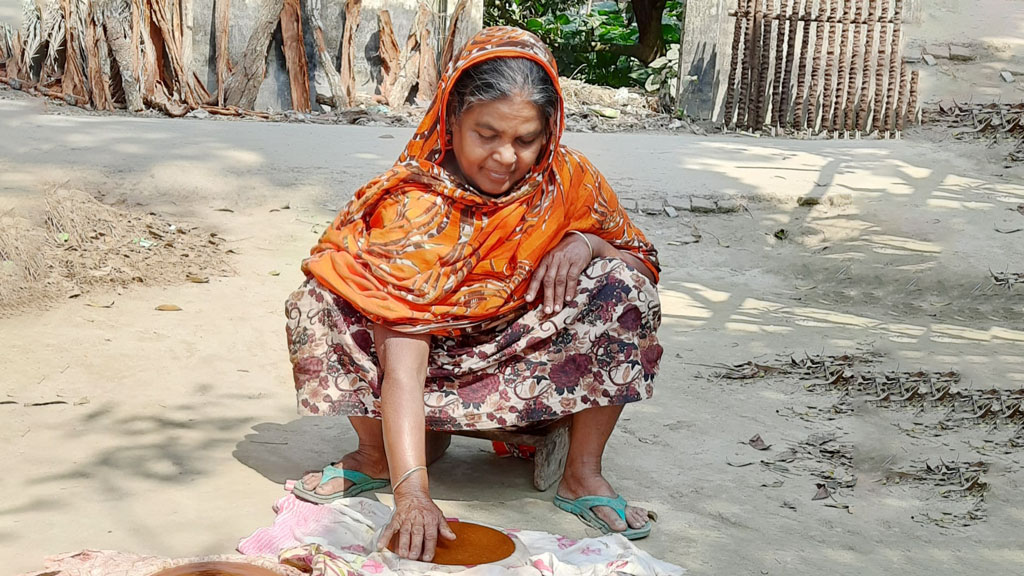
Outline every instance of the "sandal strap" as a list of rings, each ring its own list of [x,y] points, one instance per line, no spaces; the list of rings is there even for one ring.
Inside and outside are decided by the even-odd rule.
[[[338,468],[332,465],[327,465],[322,472],[322,477],[319,483],[320,486],[333,479],[340,478],[353,482],[355,484],[360,484],[374,481],[375,479],[365,474],[355,470]]]
[[[592,512],[594,507],[608,507],[615,511],[620,518],[625,522],[627,504],[626,500],[620,495],[615,497],[595,496],[585,496],[572,501],[577,507],[589,510]]]

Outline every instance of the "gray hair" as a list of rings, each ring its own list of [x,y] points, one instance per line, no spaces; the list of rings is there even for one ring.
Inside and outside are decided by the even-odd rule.
[[[546,124],[551,122],[558,113],[559,96],[548,73],[539,63],[525,57],[499,57],[477,64],[462,72],[457,79],[450,94],[447,106],[447,112],[451,118],[459,118],[469,107],[482,102],[491,102],[514,96],[518,96],[534,104],[541,110]]]

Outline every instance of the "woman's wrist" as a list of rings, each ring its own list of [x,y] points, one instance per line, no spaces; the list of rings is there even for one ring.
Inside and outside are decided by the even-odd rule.
[[[392,489],[393,494],[396,498],[405,497],[411,497],[421,495],[425,495],[429,497],[429,484],[427,471],[420,471]]]
[[[585,234],[592,248],[593,258],[618,258],[620,255],[620,251],[599,236],[592,234]]]

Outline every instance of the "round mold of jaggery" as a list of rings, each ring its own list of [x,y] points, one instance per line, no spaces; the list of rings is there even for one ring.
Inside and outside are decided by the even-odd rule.
[[[186,564],[166,569],[150,576],[281,576],[269,569],[242,562],[233,562],[215,561],[213,562],[199,562]]]
[[[475,523],[449,520],[448,525],[457,537],[453,542],[439,537],[434,556],[430,563],[449,566],[475,566],[500,562],[509,558],[516,550],[516,544],[510,536],[497,529]],[[396,555],[399,535],[395,534],[387,548]]]

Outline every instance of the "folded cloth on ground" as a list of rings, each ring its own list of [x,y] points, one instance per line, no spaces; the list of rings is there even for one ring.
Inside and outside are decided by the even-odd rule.
[[[539,531],[506,530],[525,546],[529,559],[519,567],[487,565],[465,568],[402,560],[388,551],[376,551],[374,542],[379,529],[389,521],[391,509],[380,502],[359,497],[343,499],[324,505],[306,503],[289,494],[277,501],[274,508],[277,513],[273,526],[260,529],[240,542],[238,550],[244,554],[277,555],[282,563],[298,567],[313,576],[396,576],[405,572],[470,576],[681,576],[684,571],[681,567],[657,559],[618,534],[577,540]]]
[[[264,568],[283,576],[305,576],[304,573],[293,567],[282,565],[276,557],[229,555],[223,555],[178,559],[173,559],[106,550],[84,550],[79,552],[58,555],[46,558],[43,570],[21,575],[29,576],[150,576],[160,571],[186,564],[204,562],[234,562],[245,563]]]

